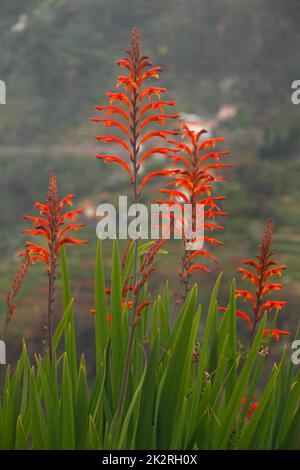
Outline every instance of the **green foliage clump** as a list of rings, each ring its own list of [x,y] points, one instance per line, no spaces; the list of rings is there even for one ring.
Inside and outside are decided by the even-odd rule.
[[[262,353],[263,338],[266,316],[262,321],[248,352],[239,346],[236,336],[235,282],[233,282],[227,313],[221,317],[217,309],[217,300],[221,274],[217,279],[207,312],[202,312],[197,300],[197,287],[192,288],[173,325],[169,323],[172,311],[167,285],[161,296],[144,309],[137,327],[131,361],[127,393],[120,421],[116,422],[116,412],[129,334],[129,314],[127,306],[122,306],[122,278],[117,241],[114,245],[112,264],[111,305],[107,306],[101,244],[99,241],[96,263],[95,288],[95,346],[96,370],[90,379],[83,354],[78,365],[73,306],[66,256],[62,251],[61,268],[65,310],[53,338],[54,357],[51,363],[48,356],[36,356],[33,364],[24,344],[22,353],[14,372],[7,368],[5,380],[1,390],[0,413],[0,449],[253,449],[299,449],[300,409],[299,405],[300,375],[289,360],[284,349],[281,359],[266,373],[267,355]],[[125,268],[127,274],[132,269],[133,253],[129,253]],[[251,411],[254,394],[260,405]],[[146,300],[149,295],[145,287],[143,295]]]

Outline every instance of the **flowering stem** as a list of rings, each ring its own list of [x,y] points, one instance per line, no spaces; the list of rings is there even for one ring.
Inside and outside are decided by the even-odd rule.
[[[47,321],[48,345],[49,358],[51,362],[53,357],[52,334],[52,322],[54,306],[55,283],[56,275],[56,256],[53,249],[51,247],[50,252],[50,266],[49,277],[48,298]]]
[[[261,297],[263,277],[263,273],[261,273],[259,279],[259,288],[257,292],[257,301],[256,306],[254,310],[254,317],[253,326],[250,338],[250,347],[251,349],[255,336],[255,334],[257,326],[259,319],[259,311],[261,306],[261,302],[260,297]]]
[[[48,197],[49,205],[49,235],[50,235],[48,244],[49,248],[49,267],[48,274],[49,278],[48,297],[47,322],[48,344],[49,358],[51,362],[53,357],[52,334],[52,320],[54,311],[55,291],[56,270],[57,264],[57,255],[56,250],[57,246],[58,224],[57,204],[58,198],[58,192],[56,178],[55,176],[50,180]]]
[[[260,308],[262,304],[262,299],[261,301],[263,286],[263,280],[265,272],[267,268],[267,256],[268,252],[264,249],[264,245],[261,246],[263,246],[261,254],[261,266],[260,273],[258,277],[258,287],[256,291],[256,305],[254,311],[254,317],[253,324],[252,333],[250,337],[250,347],[252,346],[255,336],[255,334],[257,326],[259,319]]]
[[[123,375],[121,384],[119,400],[116,415],[115,425],[113,433],[114,437],[117,437],[126,396],[130,369],[131,358],[134,346],[134,339],[137,322],[137,307],[138,293],[135,295],[135,287],[137,282],[138,260],[138,238],[135,238],[134,243],[134,254],[133,277],[133,312],[131,320],[128,344]],[[132,131],[133,135],[132,144],[133,166],[133,171],[134,179],[133,183],[134,201],[137,205],[139,201],[138,188],[138,177],[137,158],[138,154],[137,143],[137,114],[138,110],[137,93],[134,89],[132,104],[133,109],[132,118]]]
[[[187,297],[189,290],[189,275],[185,276],[191,266],[191,262],[187,261],[189,257],[190,253],[187,249],[186,244],[189,242],[184,238],[184,254],[182,258],[182,268],[178,290],[178,294],[176,296],[176,303],[178,306],[182,302],[184,303]],[[197,171],[196,173],[197,165],[197,150],[194,145],[193,151],[192,166],[192,176],[193,174],[192,183],[192,188],[190,194],[190,202],[192,206],[192,220],[191,222],[192,230],[195,230],[196,226],[196,213],[197,200],[194,189],[196,185]],[[183,285],[183,292],[180,296],[181,288]]]
[[[52,320],[54,311],[56,274],[58,253],[62,246],[69,244],[77,245],[86,244],[87,240],[81,240],[67,235],[69,231],[77,231],[83,224],[76,223],[77,214],[81,213],[83,209],[80,209],[63,212],[64,206],[73,206],[72,200],[74,195],[70,194],[59,201],[57,179],[55,173],[51,173],[49,178],[48,191],[48,196],[45,203],[37,202],[33,205],[39,209],[39,216],[23,215],[24,219],[29,220],[32,224],[32,229],[28,229],[21,231],[31,236],[44,236],[48,241],[48,247],[38,245],[30,241],[26,241],[26,249],[19,254],[26,258],[20,270],[17,274],[13,285],[12,296],[9,291],[7,300],[10,318],[15,307],[13,300],[14,297],[20,289],[22,282],[24,278],[30,262],[34,263],[37,260],[41,261],[47,265],[48,281],[48,297],[47,316],[45,330],[47,330],[48,350],[50,360],[52,360],[53,353],[52,340]]]
[[[138,174],[142,162],[151,155],[158,153],[169,155],[169,147],[154,147],[149,150],[143,151],[143,144],[156,136],[170,142],[169,135],[178,135],[177,131],[166,131],[158,130],[147,132],[147,127],[153,123],[164,126],[167,119],[177,119],[179,115],[165,113],[164,106],[173,106],[175,101],[161,101],[161,94],[167,90],[163,87],[147,86],[146,81],[159,78],[160,67],[152,67],[149,56],[141,53],[140,32],[133,27],[131,37],[131,47],[127,51],[128,57],[118,61],[119,67],[127,69],[128,76],[120,75],[117,80],[117,89],[121,86],[125,88],[125,92],[113,92],[107,93],[109,100],[109,106],[97,106],[96,110],[105,111],[108,118],[93,118],[93,122],[102,123],[107,127],[116,127],[126,135],[126,139],[115,136],[96,136],[96,139],[105,142],[115,142],[123,147],[129,155],[130,160],[114,155],[98,154],[96,157],[110,163],[117,163],[129,174],[133,187],[134,204],[138,204],[143,186],[158,175],[165,175],[169,172],[165,170],[151,172],[139,181]],[[134,236],[133,280],[133,310],[129,326],[130,330],[129,335],[123,375],[121,382],[120,393],[112,431],[114,439],[118,431],[125,403],[132,355],[134,348],[134,336],[141,311],[148,303],[147,301],[138,306],[141,285],[138,278],[140,270],[138,252],[139,241]],[[153,258],[160,246],[156,245],[144,266],[143,283],[153,268]],[[119,118],[111,119],[111,114],[116,114]],[[136,237],[141,237],[139,232]],[[147,113],[153,114],[148,117]],[[138,155],[141,150],[142,156]],[[148,103],[143,102],[148,99]],[[119,102],[118,107],[115,102]]]
[[[184,243],[184,252],[182,256],[182,265],[181,272],[178,284],[178,286],[175,293],[175,303],[174,314],[172,320],[174,320],[175,312],[176,314],[177,309],[185,299],[187,295],[188,289],[188,280],[184,279],[184,275],[187,269],[186,266],[186,262],[188,255],[188,253],[185,247],[185,241]],[[184,285],[184,289],[182,293],[182,288]]]
[[[9,323],[13,315],[16,308],[15,299],[21,289],[23,283],[30,265],[31,261],[30,255],[27,250],[24,255],[24,258],[21,266],[16,273],[12,284],[12,288],[8,290],[7,295],[7,313],[3,330],[2,336],[5,337],[8,329]]]

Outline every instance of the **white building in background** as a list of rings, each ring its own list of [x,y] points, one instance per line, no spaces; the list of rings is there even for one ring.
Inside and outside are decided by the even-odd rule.
[[[5,365],[6,363],[6,346],[5,342],[1,340],[0,343],[0,365]]]
[[[203,129],[207,130],[206,138],[211,138],[215,134],[215,130],[223,123],[232,119],[236,116],[237,110],[235,106],[230,104],[226,104],[221,106],[215,116],[211,118],[206,118],[202,116],[195,114],[186,113],[184,112],[180,113],[180,120],[182,124],[186,124],[191,130],[198,132]]]
[[[21,14],[18,19],[16,23],[11,27],[10,32],[16,34],[22,33],[23,32],[27,29],[29,21],[28,21],[29,19],[27,14]]]
[[[4,81],[0,80],[0,104],[6,104],[6,85]]]
[[[196,133],[204,129],[207,131],[206,138],[210,138],[213,136],[213,132],[216,127],[217,127],[218,123],[219,122],[214,119],[208,119],[200,116],[196,114],[190,114],[186,113],[182,112],[184,113],[180,113],[180,119],[182,123],[183,124],[187,125],[190,129],[196,132]]]
[[[216,116],[217,120],[220,122],[222,122],[230,120],[234,118],[237,114],[237,109],[235,105],[227,104],[225,104],[219,108],[219,110]]]

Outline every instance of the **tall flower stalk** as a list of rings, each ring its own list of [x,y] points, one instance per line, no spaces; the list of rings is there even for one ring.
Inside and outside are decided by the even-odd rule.
[[[245,320],[249,328],[252,342],[256,332],[258,324],[262,317],[265,311],[271,312],[274,310],[281,310],[286,303],[286,301],[270,299],[270,295],[275,291],[279,291],[283,288],[281,283],[270,281],[271,278],[282,276],[282,271],[286,269],[286,265],[277,265],[273,258],[274,254],[271,250],[273,229],[273,222],[269,219],[259,247],[259,252],[256,256],[257,260],[247,259],[243,263],[247,268],[239,268],[239,273],[241,273],[243,279],[249,282],[253,285],[254,290],[246,289],[236,289],[236,298],[242,298],[246,303],[250,304],[252,315],[251,315],[240,309],[235,310],[237,315]],[[269,328],[264,331],[264,336],[270,335],[279,341],[281,335],[286,335],[290,334],[286,330],[272,329]],[[226,308],[220,306],[219,310],[226,311]],[[253,272],[248,269],[253,268]]]
[[[48,339],[48,351],[50,360],[52,360],[53,353],[52,340],[52,324],[54,311],[55,293],[55,287],[58,257],[60,249],[64,246],[70,244],[80,245],[88,242],[71,237],[66,233],[71,232],[76,232],[85,225],[76,223],[77,215],[81,213],[82,209],[73,210],[64,212],[65,206],[73,206],[72,200],[75,195],[71,194],[59,201],[58,187],[56,176],[53,172],[49,178],[48,195],[46,203],[35,202],[34,206],[39,209],[40,216],[23,215],[23,218],[31,222],[33,228],[24,230],[22,232],[34,237],[41,236],[47,240],[47,246],[38,245],[29,241],[26,242],[26,249],[19,254],[30,258],[31,262],[39,260],[47,265],[48,281],[48,294],[47,323],[46,327]]]
[[[118,145],[122,150],[121,154],[115,155],[100,153],[96,157],[108,163],[115,163],[119,165],[128,173],[133,189],[133,196],[135,204],[139,203],[142,189],[151,179],[160,174],[167,174],[168,170],[156,171],[152,172],[140,179],[141,164],[150,157],[156,154],[168,155],[171,151],[168,147],[155,145],[149,148],[145,148],[155,139],[161,139],[167,142],[170,137],[176,135],[177,131],[162,130],[167,120],[179,118],[178,114],[169,114],[165,113],[165,107],[176,105],[175,101],[164,101],[160,98],[166,90],[165,88],[146,85],[149,80],[158,79],[161,67],[152,65],[147,55],[142,54],[139,30],[133,28],[131,36],[131,44],[126,57],[117,62],[119,67],[126,70],[128,74],[118,76],[116,87],[118,91],[106,93],[110,103],[105,106],[96,106],[97,110],[106,114],[104,118],[93,118],[92,121],[108,128],[117,128],[120,135],[99,135],[95,138],[102,143],[113,143]],[[124,373],[121,385],[120,396],[116,417],[115,431],[117,432],[126,394],[133,346],[133,341],[138,315],[138,290],[133,288],[133,304],[128,347],[125,360]],[[134,241],[133,287],[137,285],[138,278],[138,236]],[[158,126],[157,130],[148,131],[153,124]],[[119,91],[120,87],[124,91]]]
[[[29,252],[25,252],[20,268],[16,272],[11,288],[7,292],[6,298],[7,306],[7,312],[3,332],[3,337],[7,336],[6,335],[7,331],[10,321],[14,314],[16,307],[16,298],[20,291],[26,276],[31,263]]]
[[[178,204],[178,201],[182,202],[182,209],[186,203],[191,206],[191,219],[190,224],[192,229],[204,233],[204,243],[208,245],[224,245],[221,241],[211,236],[212,232],[224,230],[223,226],[216,222],[216,218],[228,215],[220,208],[220,204],[226,197],[222,195],[215,195],[217,183],[226,179],[220,172],[224,168],[232,166],[222,161],[230,152],[226,150],[216,150],[217,143],[225,141],[223,137],[205,139],[201,137],[207,132],[203,129],[197,133],[184,124],[180,142],[170,139],[175,146],[174,152],[168,154],[175,165],[173,179],[160,191],[168,196],[167,201],[169,205]],[[176,300],[177,304],[184,301],[190,288],[189,280],[194,272],[210,272],[203,262],[199,263],[197,258],[209,259],[217,263],[217,258],[206,248],[191,250],[190,241],[187,236],[184,225],[187,221],[186,217],[179,217],[175,215],[177,229],[183,234],[184,249],[182,257],[182,265],[179,275],[179,287],[176,292]],[[202,205],[204,210],[203,214],[198,213],[197,209],[198,205]],[[195,238],[194,242],[200,241]]]

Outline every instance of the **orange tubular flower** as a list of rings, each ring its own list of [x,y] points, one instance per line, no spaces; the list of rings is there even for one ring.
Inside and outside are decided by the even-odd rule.
[[[256,257],[258,261],[252,260],[246,260],[242,263],[248,268],[240,268],[239,271],[242,275],[243,279],[251,283],[254,287],[253,292],[246,290],[236,290],[236,298],[243,298],[245,303],[250,302],[253,313],[253,321],[251,321],[249,316],[244,311],[242,317],[247,321],[251,334],[254,335],[259,321],[265,311],[271,312],[273,310],[281,310],[287,301],[271,300],[265,297],[275,291],[282,290],[282,284],[273,282],[270,282],[270,278],[282,276],[282,271],[286,269],[286,265],[276,265],[272,258],[274,254],[271,250],[272,237],[273,231],[273,224],[270,219],[267,224],[259,249],[259,253]],[[281,335],[286,335],[290,333],[282,330],[275,330],[266,329],[263,336],[267,336],[271,333],[272,337],[279,341]],[[251,272],[248,267],[252,268]],[[222,308],[221,310],[227,310]]]
[[[34,206],[38,208],[40,213],[39,216],[32,216],[24,215],[23,218],[31,222],[33,229],[21,231],[31,236],[42,236],[48,241],[47,246],[43,246],[27,241],[26,244],[26,250],[20,253],[21,257],[29,255],[32,262],[40,260],[46,264],[48,273],[49,281],[48,301],[47,322],[49,357],[52,358],[52,323],[54,300],[55,283],[58,254],[62,246],[70,244],[80,245],[88,243],[87,241],[78,239],[68,235],[68,232],[76,232],[85,225],[76,223],[76,217],[83,211],[80,209],[63,212],[64,206],[73,206],[72,200],[74,196],[71,194],[59,201],[56,175],[52,173],[49,178],[48,197],[45,203],[35,203]],[[65,225],[68,220],[70,222]]]
[[[283,336],[289,335],[289,332],[284,330],[276,329],[273,330],[269,329],[265,329],[263,335],[266,336],[270,335],[275,338],[278,343],[280,341],[280,337]]]
[[[204,207],[204,242],[210,245],[223,245],[222,242],[210,236],[213,231],[223,231],[224,227],[214,222],[219,217],[224,217],[228,213],[221,210],[220,204],[226,197],[213,195],[215,183],[225,180],[221,173],[222,169],[232,166],[220,161],[231,152],[225,150],[221,151],[215,149],[217,143],[225,141],[222,137],[200,140],[207,131],[203,130],[197,133],[184,124],[181,143],[169,138],[170,143],[175,144],[175,150],[167,155],[176,165],[175,170],[169,170],[170,174],[174,176],[174,180],[167,184],[166,188],[161,190],[163,194],[168,194],[169,198],[166,202],[171,206],[179,201],[191,205],[192,219],[191,224],[193,228],[199,223],[196,208],[201,203]],[[182,268],[180,272],[180,287],[184,284],[183,300],[186,296],[189,288],[189,279],[194,272],[210,272],[204,264],[196,262],[199,257],[209,259],[216,263],[218,261],[206,248],[194,251],[189,250],[183,228],[184,220],[179,221],[177,217],[177,222],[181,225],[180,230],[183,234],[184,244],[184,253],[182,257]],[[180,302],[180,293],[181,289],[178,289],[176,300]]]

